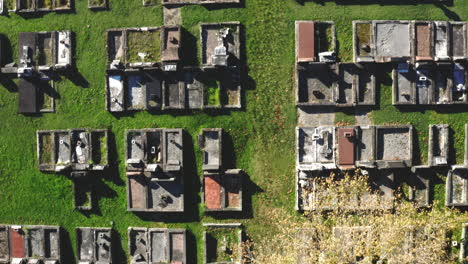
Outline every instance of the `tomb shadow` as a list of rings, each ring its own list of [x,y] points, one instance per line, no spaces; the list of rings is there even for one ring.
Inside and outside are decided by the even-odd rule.
[[[185,43],[184,47],[181,52],[181,63],[182,65],[191,66],[195,66],[199,64],[200,63],[198,57],[198,37],[195,37],[194,35],[183,28],[182,27],[183,32],[182,33],[182,38],[181,43]]]
[[[125,185],[125,181],[120,177],[119,164],[118,165],[119,155],[117,149],[115,135],[112,131],[108,131],[108,142],[107,140],[108,148],[108,158],[109,162],[108,167],[103,173],[103,178],[110,181],[114,182],[116,185],[121,186]]]
[[[239,0],[239,3],[222,3],[206,5],[203,5],[204,8],[210,11],[216,10],[220,10],[228,8],[245,8],[245,0]]]
[[[60,233],[61,233],[60,240],[60,248],[62,257],[61,259],[61,263],[77,264],[76,263],[74,253],[70,236],[69,232],[63,228],[61,228]]]
[[[186,233],[186,249],[187,264],[196,264],[198,259],[198,257],[197,252],[198,254],[197,246],[197,242],[195,237],[191,231],[187,230]]]
[[[112,246],[112,259],[113,263],[126,263],[127,259],[126,255],[121,243],[123,241],[119,233],[113,229],[111,230],[112,234],[112,242],[111,240]]]

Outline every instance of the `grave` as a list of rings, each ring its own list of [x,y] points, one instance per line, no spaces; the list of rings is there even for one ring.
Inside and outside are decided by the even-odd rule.
[[[173,263],[183,264],[187,263],[186,242],[186,229],[180,229],[154,228],[128,227],[128,244],[130,256],[130,264]]]
[[[445,202],[446,206],[461,207],[468,206],[468,169],[462,165],[454,165],[448,173],[446,181],[446,200]]]
[[[152,67],[157,67],[166,70],[175,70],[180,60],[181,40],[181,26],[164,26],[162,27],[151,27],[129,28],[111,29],[107,30],[107,49],[108,65],[109,69],[141,68]]]
[[[241,29],[240,22],[224,22],[222,23],[204,23],[200,25],[200,42],[202,54],[202,65],[205,67],[230,66],[239,66],[241,62],[240,48],[241,46],[240,39]]]
[[[183,146],[183,133],[182,129],[139,129],[137,130],[126,130],[127,184],[128,211],[139,212],[184,212],[184,186],[183,155],[184,151]]]
[[[94,263],[99,264],[112,264],[112,228],[97,228],[81,227],[76,229],[76,236],[77,250],[78,264],[90,264]]]
[[[336,31],[334,22],[330,21],[295,21],[296,41],[296,63],[325,62],[336,62]]]
[[[450,131],[448,125],[429,125],[429,149],[428,156],[429,166],[439,166],[448,165],[450,152],[449,135]]]
[[[30,263],[59,264],[61,263],[61,231],[59,226],[29,225],[25,226],[19,225],[0,225],[0,263]]]
[[[55,171],[60,172],[68,169],[76,171],[93,170],[101,171],[108,167],[108,131],[104,129],[73,129],[71,130],[43,130],[37,131],[37,152],[39,167],[40,171]]]
[[[413,201],[417,207],[429,207],[431,203],[431,197],[430,193],[431,181],[435,175],[434,169],[429,166],[425,165],[421,165],[419,166],[415,166],[410,169],[412,173],[410,176],[408,184],[409,184],[409,200]]]
[[[237,223],[229,224],[231,223],[216,224],[212,223],[203,224],[204,230],[203,234],[204,252],[204,264],[240,264],[242,261],[242,251],[241,244],[243,240],[241,224]]]

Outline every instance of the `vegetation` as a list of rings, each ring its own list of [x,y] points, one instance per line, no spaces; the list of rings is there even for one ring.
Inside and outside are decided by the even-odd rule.
[[[356,198],[368,194],[379,196],[378,192],[372,190],[369,184],[369,177],[361,175],[347,175],[339,180],[333,177],[325,178],[319,183],[317,188],[325,190],[329,199],[319,200],[319,207],[329,206],[329,201],[334,200],[339,206],[335,210],[324,213],[306,212],[302,220],[289,216],[282,216],[275,211],[271,212],[272,222],[278,231],[272,238],[265,238],[255,244],[251,241],[246,242],[243,246],[246,257],[255,263],[299,263],[307,263],[350,264],[359,261],[366,263],[374,263],[378,261],[407,264],[414,263],[458,263],[459,248],[449,245],[451,241],[461,241],[461,231],[462,223],[468,219],[468,214],[447,208],[420,211],[411,202],[405,201],[403,196],[397,195],[394,204],[394,210],[377,212],[366,210],[371,208],[362,207],[359,212],[350,213],[348,209],[355,206]]]
[[[141,0],[112,0],[112,8],[105,12],[89,12],[86,1],[76,0],[75,5],[76,13],[68,14],[49,13],[39,18],[24,18],[15,14],[0,17],[0,24],[11,43],[11,58],[17,60],[17,41],[19,32],[71,29],[76,35],[76,72],[66,76],[56,85],[60,96],[56,101],[56,113],[34,117],[17,114],[17,94],[7,81],[0,89],[0,161],[0,222],[15,224],[36,224],[61,225],[67,233],[64,263],[76,263],[75,228],[79,226],[113,227],[121,242],[113,249],[116,257],[115,264],[128,262],[127,231],[128,226],[186,228],[193,236],[188,245],[189,260],[203,261],[203,229],[200,223],[213,222],[242,222],[247,233],[259,245],[266,240],[264,247],[276,247],[274,242],[282,232],[280,224],[282,219],[304,220],[294,211],[295,127],[297,123],[293,89],[294,41],[294,20],[335,20],[341,61],[352,61],[352,21],[356,19],[392,19],[447,20],[457,18],[468,20],[468,6],[464,5],[465,0],[454,0],[454,6],[414,5],[339,5],[332,1],[317,2],[307,1],[302,5],[294,0],[245,0],[245,8],[206,8],[202,6],[187,6],[182,8],[183,25],[186,30],[184,40],[184,56],[189,65],[198,65],[199,22],[240,21],[245,29],[244,53],[248,61],[248,71],[243,82],[246,106],[244,110],[225,112],[219,114],[200,112],[187,114],[155,113],[144,112],[116,115],[107,112],[104,107],[105,94],[106,46],[105,30],[111,28],[161,26],[162,22],[162,6],[143,7]],[[187,214],[177,219],[164,215],[149,216],[127,212],[124,140],[124,129],[148,127],[184,128],[188,135],[187,146],[193,146],[185,160]],[[112,132],[109,136],[110,171],[103,173],[101,183],[96,189],[97,209],[85,215],[73,209],[72,182],[64,175],[39,172],[37,168],[35,131],[41,129],[66,129],[83,128],[109,128]],[[200,179],[195,175],[202,176],[201,152],[196,144],[196,137],[201,128],[218,127],[225,129],[232,139],[231,158],[238,168],[244,169],[249,176],[244,191],[246,199],[244,219],[219,219],[204,215],[200,200]],[[447,123],[454,129],[458,162],[463,155],[461,148],[463,136],[462,124],[467,120],[466,113],[451,111],[444,113],[431,110],[402,112],[391,105],[390,85],[386,76],[378,76],[383,83],[380,104],[371,116],[376,123],[397,122],[413,122],[421,135],[418,139],[421,156],[427,152],[427,127],[430,122]],[[435,185],[435,200],[444,201],[443,177]],[[284,264],[280,258],[267,263]],[[436,207],[445,208],[440,201]]]
[[[127,62],[131,63],[138,62],[159,62],[161,54],[161,32],[158,30],[152,31],[128,31],[127,34],[128,47],[127,56]]]
[[[208,80],[204,82],[205,88],[205,101],[207,105],[214,106],[219,106],[220,104],[220,82],[216,80],[212,79],[213,80]]]
[[[105,7],[106,5],[106,0],[88,0],[89,1],[88,4],[90,7]]]

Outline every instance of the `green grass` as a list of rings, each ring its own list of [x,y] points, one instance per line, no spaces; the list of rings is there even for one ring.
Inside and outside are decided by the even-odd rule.
[[[138,62],[159,62],[161,54],[161,32],[158,30],[154,31],[128,31],[127,34],[128,47],[127,58],[127,62],[131,63]],[[140,57],[140,54],[145,54],[144,58]]]
[[[343,61],[352,61],[352,19],[392,19],[449,20],[448,15],[457,14],[461,19],[468,20],[468,8],[464,0],[455,0],[454,7],[442,8],[432,5],[338,5],[333,2],[299,4],[292,0],[245,0],[245,8],[210,9],[200,6],[187,6],[182,9],[183,24],[189,36],[184,46],[188,53],[195,53],[186,61],[194,66],[199,62],[199,22],[241,21],[245,33],[245,52],[248,64],[248,78],[244,83],[246,109],[220,114],[209,112],[196,112],[182,115],[139,113],[115,116],[106,111],[104,105],[105,96],[106,42],[105,29],[162,25],[162,9],[160,5],[143,8],[141,0],[111,0],[111,11],[91,12],[87,7],[87,1],[76,0],[75,5],[76,13],[60,14],[52,13],[36,18],[24,18],[14,14],[0,17],[0,29],[11,41],[12,58],[17,59],[17,40],[19,32],[60,30],[71,29],[76,35],[76,65],[79,72],[72,80],[62,77],[62,81],[57,83],[57,90],[61,97],[56,100],[56,113],[33,118],[17,114],[17,93],[12,89],[0,88],[0,203],[0,222],[15,224],[45,224],[62,226],[67,233],[69,248],[62,251],[69,255],[65,262],[73,264],[76,256],[75,228],[79,226],[113,227],[121,239],[117,250],[117,263],[125,263],[128,259],[127,250],[127,230],[128,226],[187,228],[193,235],[198,246],[188,245],[192,258],[202,262],[202,222],[240,222],[245,225],[247,235],[256,240],[271,236],[274,232],[270,218],[271,210],[278,209],[285,214],[296,215],[294,208],[294,168],[296,112],[293,93],[294,40],[294,20],[335,20],[339,45],[338,54]],[[217,127],[224,128],[232,138],[235,167],[244,169],[249,176],[249,183],[243,193],[253,194],[251,218],[218,220],[210,216],[204,216],[201,204],[196,201],[194,216],[181,221],[162,221],[163,217],[146,218],[126,211],[126,200],[124,142],[124,130],[149,127],[184,128],[191,140],[186,144],[195,147],[189,157],[196,159],[187,165],[186,187],[191,201],[200,200],[199,188],[201,173],[201,152],[196,143],[196,137],[201,128]],[[63,175],[38,172],[37,165],[35,131],[41,129],[87,128],[111,128],[109,152],[111,170],[103,176],[96,194],[99,209],[90,215],[73,210],[72,182]],[[456,147],[462,144],[462,125],[467,119],[466,113],[438,113],[431,111],[403,114],[389,104],[388,87],[383,87],[383,100],[372,116],[377,123],[394,122],[412,122],[422,134],[419,138],[422,145],[430,122],[447,123],[455,130]],[[420,146],[422,156],[427,152],[427,147]],[[458,147],[457,162],[463,154]]]

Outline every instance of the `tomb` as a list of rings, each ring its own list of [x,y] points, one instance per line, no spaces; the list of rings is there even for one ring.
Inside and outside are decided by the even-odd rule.
[[[241,0],[162,0],[162,4],[165,5],[189,5],[194,4],[207,5],[220,4],[218,5],[227,4],[239,4]]]
[[[335,169],[337,165],[342,168],[352,168],[356,165],[371,168],[399,168],[410,167],[412,163],[413,153],[413,126],[366,126],[349,128],[343,127],[323,127],[299,127],[296,129],[297,145],[297,168],[301,170],[310,170]],[[344,154],[340,156],[341,151]],[[338,155],[337,159],[334,158]]]
[[[413,154],[413,127],[410,125],[400,125],[392,126],[383,125],[381,126],[376,126],[376,164],[378,168],[403,168],[412,166]]]
[[[356,142],[356,127],[339,127],[336,132],[337,136],[338,151],[337,152],[337,164],[340,169],[350,169],[354,168],[355,162],[355,156],[356,150],[355,152]]]
[[[429,147],[428,156],[429,166],[439,166],[448,165],[449,159],[449,154],[450,149],[449,140],[449,129],[448,125],[429,125]]]
[[[35,226],[29,225],[25,226],[19,225],[0,225],[0,263],[30,263],[59,264],[61,263],[61,234],[59,226]]]
[[[328,21],[295,21],[296,41],[296,62],[299,63],[322,62],[336,62],[336,35],[334,22]]]
[[[454,165],[448,173],[446,181],[446,200],[445,202],[446,206],[461,207],[468,206],[468,168],[461,165]]]
[[[300,127],[296,128],[297,146],[297,168],[301,170],[311,170],[334,169],[336,168],[335,161],[335,131],[334,127]]]
[[[243,171],[239,169],[230,169],[223,172],[213,172],[205,171],[204,174],[203,188],[204,196],[205,210],[209,212],[214,211],[242,211],[242,193]]]
[[[72,50],[71,31],[53,31],[51,32],[25,32],[19,33],[18,44],[19,49],[18,53],[19,59],[17,71],[19,76],[29,76],[33,70],[42,71],[55,70],[53,69],[62,70],[72,65]]]
[[[465,146],[464,165],[468,167],[468,124],[465,124],[465,138],[464,142]]]
[[[367,64],[341,63],[332,64],[320,63],[315,63],[297,67],[296,82],[296,102],[297,106],[312,106],[321,105],[341,107],[366,106],[375,105],[376,99],[376,90],[375,71],[373,65]]]
[[[463,223],[462,226],[462,230],[460,248],[460,254],[459,258],[461,263],[468,258],[468,223]]]
[[[212,129],[203,129],[198,139],[200,148],[202,149],[203,157],[202,162],[203,166],[203,170],[207,170],[208,171],[212,170],[219,171],[222,167],[222,147],[223,129],[214,128]]]
[[[59,12],[71,11],[72,1],[74,0],[52,0],[48,1],[42,0],[1,0],[2,6],[10,12],[25,13],[37,13],[54,12],[52,11]]]
[[[162,69],[171,71],[176,70],[180,60],[181,40],[181,32],[182,30],[180,26],[164,26],[162,27],[151,27],[131,28],[111,29],[107,30],[107,53],[109,69],[135,68],[158,67]]]
[[[418,21],[414,23],[414,41],[415,61],[432,61],[434,58],[433,52],[434,48],[432,38],[433,40],[433,29],[434,25],[428,21]]]
[[[90,264],[94,263],[99,264],[112,264],[112,228],[96,228],[82,227],[76,229],[77,252],[78,260],[78,264]]]
[[[136,212],[180,212],[184,211],[184,185],[183,158],[184,154],[183,143],[183,133],[182,129],[140,129],[136,130],[126,130],[126,148],[127,180],[128,210]]]
[[[209,223],[207,224],[203,224],[204,230],[203,234],[204,252],[204,264],[238,264],[242,263],[242,251],[241,244],[243,240],[241,225],[237,223],[231,224],[227,223],[219,224]]]
[[[297,193],[296,210],[307,211],[312,211],[323,212],[337,210],[344,210],[350,212],[377,210],[390,210],[393,208],[394,192],[394,183],[395,175],[393,171],[389,170],[366,169],[363,174],[369,175],[369,186],[373,192],[366,192],[359,191],[359,194],[353,195],[345,195],[331,191],[327,187],[322,181],[332,174],[341,175],[338,171],[327,170],[319,171],[306,171],[298,170],[296,178],[297,182]]]
[[[104,129],[74,129],[70,130],[51,130],[37,131],[37,152],[39,167],[40,171],[63,171],[67,169],[75,171],[96,170],[104,170],[108,165],[108,148],[107,150],[108,131]]]
[[[455,60],[463,60],[468,58],[468,39],[467,41],[468,35],[467,37],[468,31],[468,24],[465,22],[450,22],[451,34],[451,38],[452,42],[451,43],[452,59]]]
[[[329,105],[331,106],[335,104],[334,97],[336,80],[338,79],[338,75],[336,65],[324,63],[316,63],[305,66],[298,66],[296,76],[296,105],[301,106]]]
[[[152,68],[154,69],[143,69],[139,70],[133,69],[128,69],[124,71],[120,70],[108,70],[106,79],[107,91],[107,107],[108,111],[113,112],[144,110],[157,110],[162,108],[162,83],[163,79],[162,74],[158,69]]]
[[[468,55],[467,48],[467,22],[428,21],[382,20],[374,20],[372,21],[353,21],[354,62],[376,62],[380,63],[391,62],[400,62],[439,61],[465,60]]]
[[[209,109],[218,109],[222,108],[229,109],[241,107],[241,95],[240,72],[238,67],[224,67],[222,68],[207,68],[203,69],[189,68],[175,72],[164,72],[156,68],[108,70],[106,79],[107,95],[106,109],[111,112],[119,112],[144,110],[155,111]]]
[[[88,8],[92,10],[100,10],[107,9],[108,7],[108,0],[88,0]]]
[[[33,77],[28,77],[26,78],[20,78],[18,84],[18,113],[25,114],[31,114],[48,113],[55,112],[55,100],[54,96],[55,90],[55,85],[54,81],[50,80],[42,80],[41,78]]]
[[[240,31],[241,29],[240,22],[225,22],[221,23],[205,23],[200,25],[200,36],[202,56],[202,65],[205,67],[230,66],[239,66],[241,61],[240,48]]]
[[[203,157],[202,161],[203,165],[203,200],[205,204],[205,211],[209,212],[214,211],[242,211],[242,193],[244,172],[239,169],[229,169],[225,170],[223,166],[223,157],[222,153],[223,149],[223,130],[219,128],[206,128],[208,129],[203,129],[198,139],[199,147],[201,148]]]
[[[135,227],[128,227],[128,242],[130,258],[130,264],[143,264],[164,263],[185,264],[187,263],[186,242],[186,229],[149,228]]]
[[[409,184],[409,200],[414,202],[417,207],[429,207],[431,203],[430,189],[431,185],[431,180],[435,175],[434,169],[429,166],[425,165],[421,165],[419,166],[415,166],[411,168],[411,172],[408,184]]]

